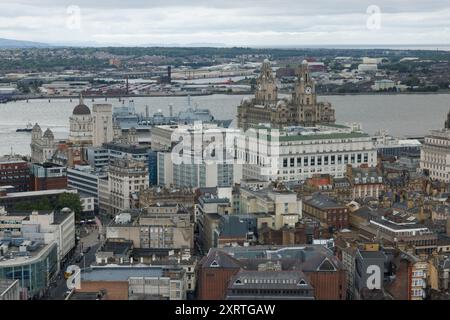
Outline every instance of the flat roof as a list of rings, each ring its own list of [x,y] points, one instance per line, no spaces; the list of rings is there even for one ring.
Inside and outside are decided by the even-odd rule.
[[[35,191],[19,192],[9,193],[5,196],[0,197],[0,199],[18,198],[27,197],[41,196],[48,195],[53,195],[65,193],[77,193],[77,189],[57,189],[53,190],[49,190]]]
[[[127,266],[101,267],[92,266],[92,267],[81,274],[82,281],[127,281],[131,277],[163,277],[163,268],[159,267],[131,267]]]

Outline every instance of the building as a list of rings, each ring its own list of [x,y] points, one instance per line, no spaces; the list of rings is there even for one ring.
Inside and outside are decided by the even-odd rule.
[[[63,189],[67,188],[67,169],[66,167],[50,163],[45,163],[41,164],[31,164],[31,185],[32,191],[36,191],[56,189]]]
[[[31,151],[31,162],[36,163],[44,163],[50,161],[54,155],[57,149],[57,142],[55,142],[54,133],[48,128],[43,135],[41,127],[36,123],[32,129],[31,136],[31,145],[30,143]]]
[[[133,241],[133,248],[174,249],[192,249],[194,245],[194,225],[191,219],[191,213],[186,210],[183,206],[177,205],[159,205],[128,213],[126,212],[122,213],[107,227],[106,236],[109,239],[122,239]]]
[[[17,280],[4,279],[0,279],[0,301],[20,300],[20,290],[19,281]]]
[[[67,208],[65,208],[60,211],[47,211],[20,212],[16,213],[12,212],[7,215],[11,216],[18,215],[24,215],[28,218],[22,220],[22,237],[28,240],[46,244],[53,242],[57,243],[58,261],[60,266],[63,266],[70,256],[75,246],[75,213]]]
[[[97,292],[105,288],[107,300],[186,300],[185,273],[183,269],[178,267],[160,266],[149,266],[145,267],[139,266],[93,266],[82,274],[81,283],[81,289],[75,291],[82,292]]]
[[[183,249],[192,249],[194,246],[194,225],[191,218],[191,213],[182,206],[178,205],[157,205],[159,206],[146,207],[144,213],[139,217],[140,233],[140,248],[160,248]]]
[[[243,179],[270,181],[280,181],[290,183],[298,183],[312,177],[317,174],[327,174],[335,178],[341,178],[345,176],[348,164],[355,167],[363,165],[374,167],[377,163],[377,154],[371,137],[367,134],[360,131],[358,127],[350,127],[338,125],[322,125],[314,127],[288,127],[279,130],[263,126],[248,131],[238,138],[236,145],[236,156],[243,165]]]
[[[382,251],[366,251],[357,249],[355,257],[354,284],[354,295],[355,299],[361,299],[361,294],[364,289],[375,290],[379,290],[383,289],[386,256]]]
[[[433,130],[425,137],[425,141],[422,147],[420,159],[420,170],[431,178],[439,181],[450,182],[450,111],[449,111],[444,129],[438,130]]]
[[[96,169],[101,169],[105,167],[110,164],[109,150],[102,147],[94,147],[90,146],[86,148],[86,160],[89,164],[91,166]]]
[[[110,194],[110,203],[112,212],[115,213],[132,208],[134,201],[137,202],[138,198],[137,194],[141,191],[148,188],[149,184],[149,179],[147,163],[129,159],[116,159],[108,166],[108,187]]]
[[[139,193],[139,205],[143,208],[158,205],[174,205],[178,204],[188,209],[190,209],[194,207],[196,200],[196,194],[193,189],[189,188],[175,188],[153,187],[154,188],[145,189]]]
[[[172,185],[176,187],[230,187],[239,182],[242,176],[242,165],[234,160],[233,140],[239,134],[239,130],[220,128],[217,124],[205,123],[196,124],[158,126],[152,129],[152,150],[164,149],[159,151],[157,158],[158,185],[168,187]]]
[[[13,239],[8,243],[1,242],[4,249],[2,258],[0,262],[0,279],[19,280],[19,285],[22,289],[22,299],[28,300],[32,298],[37,299],[42,297],[50,284],[50,282],[57,274],[59,270],[58,261],[57,245],[54,240],[47,244],[32,242],[18,238],[17,240]]]
[[[279,99],[276,79],[273,73],[269,61],[265,60],[262,65],[260,75],[257,82],[255,97],[251,99],[244,99],[238,107],[238,127],[245,131],[251,127],[257,125],[264,123],[269,124],[274,128],[282,128],[286,126],[295,126],[300,125],[309,126],[313,126],[320,123],[335,123],[335,112],[330,103],[321,102],[317,102],[315,87],[315,83],[311,77],[308,68],[308,61],[303,61],[301,65],[296,71],[296,78],[294,88],[290,98]]]
[[[397,139],[392,137],[385,134],[380,135],[382,136],[375,136],[375,146],[379,155],[385,158],[392,157],[399,157],[403,155],[416,155],[420,156],[421,148],[422,144],[419,140],[415,139]]]
[[[314,291],[314,298],[320,300],[345,300],[346,286],[346,272],[342,267],[341,262],[334,256],[330,250],[320,245],[299,245],[286,247],[274,246],[227,247],[218,249],[211,249],[205,257],[200,261],[198,269],[198,300],[220,300],[226,297],[231,280],[241,271],[252,272],[263,272],[277,269],[281,277],[284,272],[300,270],[305,275],[304,282],[312,287]],[[262,279],[269,278],[261,274]],[[303,293],[303,297],[308,295],[308,293]]]
[[[384,179],[380,169],[376,167],[369,167],[365,165],[355,168],[348,164],[346,176],[349,181],[352,194],[352,199],[373,198],[378,199],[381,197],[385,187],[384,184]]]
[[[253,186],[248,186],[245,181],[240,187],[240,214],[253,214],[256,216],[258,223],[258,230],[265,224],[271,229],[278,230],[285,226],[289,226],[294,227],[297,222],[302,218],[302,201],[298,198],[297,193],[286,189],[282,185],[265,187],[261,188]]]
[[[73,168],[68,168],[67,171],[68,187],[76,190],[89,196],[94,198],[95,211],[98,210],[99,204],[99,181],[103,178],[107,178],[108,175],[106,171],[100,170],[96,170],[90,166],[85,166],[77,165]]]
[[[108,143],[114,140],[114,136],[113,127],[112,108],[112,104],[93,104],[92,121],[92,127],[93,131],[92,138],[92,143],[94,147],[102,146],[104,143]]]
[[[316,194],[305,198],[303,202],[303,213],[308,216],[312,217],[320,222],[321,226],[327,228],[331,228],[335,230],[340,230],[349,227],[349,215],[348,208],[344,205],[337,202],[333,199],[327,196],[320,194]]]
[[[393,80],[387,79],[383,79],[379,80],[375,80],[374,83],[374,85],[370,88],[375,91],[390,91],[394,89],[396,89],[396,84]]]
[[[8,210],[13,210],[17,204],[27,202],[37,202],[41,200],[47,201],[48,200],[50,204],[55,205],[58,198],[61,194],[68,193],[77,194],[77,190],[69,189],[46,190],[40,191],[16,192],[6,192],[0,188],[0,206],[4,206]]]
[[[93,122],[91,112],[89,108],[84,103],[83,97],[80,94],[79,104],[74,108],[71,116],[69,119],[70,130],[69,133],[69,142],[75,145],[92,145],[93,139]]]
[[[230,284],[227,289],[226,300],[310,300],[314,300],[314,290],[306,276],[302,271],[283,271],[279,270],[261,271],[253,271],[241,270],[230,280]]]
[[[10,186],[14,187],[13,191],[18,192],[31,191],[31,180],[30,178],[31,174],[30,169],[27,162],[22,160],[10,158],[0,158],[0,186]]]
[[[387,213],[383,216],[377,215],[369,215],[367,218],[369,223],[360,224],[360,232],[362,237],[371,240],[377,238],[387,244],[391,244],[395,247],[404,247],[411,248],[415,254],[430,254],[432,251],[437,249],[437,234],[431,230],[426,226],[418,222],[417,219],[412,216],[405,213],[401,213],[395,210],[391,213]]]

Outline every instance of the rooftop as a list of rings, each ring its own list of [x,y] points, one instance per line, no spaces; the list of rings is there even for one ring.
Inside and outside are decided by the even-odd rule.
[[[131,277],[163,277],[163,268],[159,267],[153,267],[149,266],[143,267],[138,266],[134,267],[126,266],[111,266],[101,267],[93,266],[81,274],[82,281],[127,281]]]
[[[304,203],[306,203],[315,207],[322,209],[337,208],[341,208],[345,205],[341,205],[331,198],[325,195],[321,194],[314,194],[311,199],[304,200]]]

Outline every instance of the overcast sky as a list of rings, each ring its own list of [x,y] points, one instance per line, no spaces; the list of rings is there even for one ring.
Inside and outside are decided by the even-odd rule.
[[[261,0],[88,0],[0,0],[0,38],[27,40],[51,43],[88,43],[129,45],[213,43],[242,46],[277,46],[282,45],[293,46],[316,45],[439,44],[450,44],[450,0],[310,0],[281,0],[275,1]]]

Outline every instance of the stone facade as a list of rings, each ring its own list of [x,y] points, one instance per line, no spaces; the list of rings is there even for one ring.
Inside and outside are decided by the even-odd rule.
[[[244,99],[238,107],[238,127],[246,130],[250,127],[262,123],[270,123],[273,128],[282,128],[288,126],[313,126],[319,124],[329,124],[335,122],[335,112],[330,103],[322,102],[317,102],[317,98],[315,88],[315,83],[309,73],[307,61],[303,61],[301,65],[296,72],[296,80],[294,90],[289,98],[278,99],[278,90],[275,77],[272,71],[269,61],[265,60],[262,65],[260,76],[257,81],[257,85],[254,99]]]

